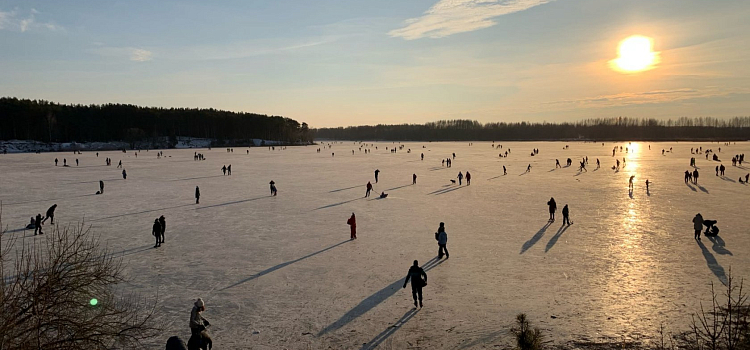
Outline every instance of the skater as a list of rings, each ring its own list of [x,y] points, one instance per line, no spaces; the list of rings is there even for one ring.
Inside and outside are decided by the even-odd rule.
[[[350,225],[350,240],[352,240],[357,239],[356,232],[356,220],[355,215],[353,212],[351,216],[347,221],[347,224]]]
[[[160,239],[161,225],[159,222],[159,218],[155,219],[152,228],[152,234],[155,238],[155,244],[154,248],[156,248],[160,246]]]
[[[103,180],[100,180],[99,183],[100,190],[100,194],[103,194],[104,190],[104,184]]]
[[[223,173],[223,175],[226,175],[227,171],[227,168],[225,164],[221,169],[221,170]]]
[[[189,349],[191,344],[197,344],[200,349],[210,350],[212,347],[212,340],[206,329],[210,324],[201,314],[205,309],[204,301],[199,297],[194,303],[191,313],[189,325],[191,330],[191,337],[188,343]]]
[[[269,182],[271,194],[272,196],[276,196],[277,194],[277,190],[275,184],[275,183],[273,180]]]
[[[34,226],[35,228],[34,235],[41,234],[43,234],[42,229],[43,222],[42,217],[40,213],[38,213],[35,219]]]
[[[406,279],[403,286],[404,289],[411,278],[412,294],[415,308],[423,306],[422,300],[423,298],[422,293],[422,289],[427,283],[427,276],[424,270],[420,268],[417,260],[414,260],[413,265],[409,269]],[[419,300],[419,304],[417,303]]]
[[[447,260],[449,258],[449,254],[447,248],[447,238],[448,240],[443,221],[439,225],[438,231],[436,232],[435,237],[438,242],[439,249],[438,254],[438,259],[442,259],[443,255],[445,255]]]
[[[632,191],[634,187],[634,181],[635,175],[631,175],[629,179],[629,189]]]
[[[417,175],[415,174],[413,174],[413,184],[416,184],[417,182]]]
[[[695,229],[694,235],[694,239],[700,240],[700,236],[703,225],[703,221],[704,221],[702,216],[699,212],[693,219],[692,221],[694,225],[694,231]]]
[[[504,174],[502,175],[507,175],[507,171],[505,166],[503,166],[503,170]]]
[[[470,185],[471,175],[467,170],[466,174],[467,186]]]
[[[123,179],[127,180],[126,179],[127,177],[127,173],[125,169],[123,169],[122,172]]]
[[[378,170],[380,169],[376,169],[374,173],[375,175],[375,180],[377,184],[378,182],[378,176],[380,171]]]
[[[165,232],[166,228],[166,223],[165,218],[162,214],[159,219],[158,218],[160,225],[160,230],[159,243],[162,244],[164,243]]]
[[[200,194],[199,186],[196,186],[195,190],[195,194],[196,204],[199,204]]]
[[[231,174],[231,163],[227,168],[227,175],[231,176],[232,172]]]
[[[54,204],[46,211],[46,215],[43,221],[41,222],[46,222],[47,219],[51,219],[51,224],[54,224],[54,216],[57,205],[58,204]]]
[[[569,218],[569,209],[567,204],[566,203],[562,210],[563,220],[563,225],[569,225],[571,224]]]
[[[549,208],[549,212],[550,216],[549,220],[550,222],[554,222],[556,209],[557,208],[556,203],[553,197],[551,197],[551,198],[547,203],[547,204]]]
[[[367,185],[366,186],[366,191],[367,189],[365,197],[369,197],[370,193],[371,192],[373,188],[372,184],[368,181]]]
[[[459,172],[457,177],[459,181],[459,185],[462,185],[462,181],[464,176],[463,175],[461,172]]]

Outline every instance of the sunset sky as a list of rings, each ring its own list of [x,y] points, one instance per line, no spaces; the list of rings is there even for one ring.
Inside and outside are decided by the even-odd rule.
[[[444,119],[473,119],[482,122],[509,121],[569,121],[586,118],[618,116],[668,118],[704,116],[723,117],[750,116],[750,1],[530,0],[412,0],[138,1],[29,1],[3,0],[0,4],[0,96],[50,100],[63,103],[122,103],[169,107],[206,107],[286,116],[319,127],[390,123],[420,123]],[[641,71],[627,72],[613,68],[620,41],[635,35],[651,39],[658,62]]]

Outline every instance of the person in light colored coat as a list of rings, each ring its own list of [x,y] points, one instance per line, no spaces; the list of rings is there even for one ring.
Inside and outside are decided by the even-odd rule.
[[[445,255],[447,260],[449,258],[449,254],[447,248],[447,241],[448,239],[443,222],[441,222],[437,233],[436,234],[436,238],[438,242],[439,247],[438,258],[442,259],[443,255]]]

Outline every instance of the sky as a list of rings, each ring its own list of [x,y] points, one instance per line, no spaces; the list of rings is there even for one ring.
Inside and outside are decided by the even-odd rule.
[[[158,1],[76,0],[72,1],[0,0],[0,95],[78,104],[124,103],[148,106],[212,108],[284,116],[319,127],[379,124],[421,123],[447,119],[469,119],[484,122],[560,122],[620,116],[638,118],[727,117],[750,116],[750,1],[662,0],[390,0]],[[611,68],[618,55],[618,43],[633,34],[651,38],[660,62],[647,70],[628,74]]]

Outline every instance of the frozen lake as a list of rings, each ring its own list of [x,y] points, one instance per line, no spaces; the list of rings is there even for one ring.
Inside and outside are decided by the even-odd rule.
[[[164,318],[167,331],[157,343],[161,348],[171,334],[189,339],[188,319],[194,298],[204,298],[216,349],[347,349],[374,348],[469,349],[509,343],[508,331],[517,313],[523,312],[558,345],[572,340],[635,339],[653,336],[662,322],[672,331],[685,330],[700,301],[708,301],[709,282],[721,283],[731,267],[734,276],[750,278],[749,186],[736,182],[750,170],[731,166],[731,155],[750,152],[750,142],[725,145],[706,143],[602,143],[500,142],[510,157],[500,158],[489,142],[434,143],[408,142],[395,154],[385,149],[399,144],[376,143],[367,155],[350,141],[316,152],[318,145],[270,151],[266,148],[196,150],[167,150],[160,160],[155,150],[135,152],[59,153],[0,155],[0,199],[3,203],[3,222],[11,231],[25,226],[30,218],[57,202],[56,220],[61,224],[85,221],[124,259],[132,283],[125,288],[148,296],[159,295],[158,311]],[[423,264],[436,257],[438,248],[433,234],[442,220],[446,224],[450,260],[430,265],[423,309],[413,312],[410,288],[400,289],[413,259]],[[717,219],[722,240],[693,240],[692,217],[700,211],[705,219]],[[691,146],[716,149],[726,168],[727,178],[714,176],[715,162],[690,153]],[[167,220],[166,244],[155,250],[150,225],[162,214]],[[698,185],[685,185],[683,175],[694,155],[701,175]],[[390,195],[385,199],[363,198],[367,181]],[[627,166],[615,173],[612,148],[616,145],[636,150],[616,154]],[[558,203],[558,220],[549,226],[546,202],[553,196]],[[357,214],[358,240],[350,241],[347,220],[353,211]],[[459,171],[472,173],[472,186],[451,185]],[[565,230],[559,209],[568,203],[574,224]],[[588,173],[576,171],[579,159],[589,156]],[[572,166],[555,170],[555,159],[573,159]],[[33,231],[20,231],[5,234],[34,240]],[[451,169],[441,166],[441,160],[456,152]],[[129,175],[125,181],[116,166],[121,159]],[[279,195],[271,198],[268,182],[275,180]],[[220,167],[232,164],[233,176],[222,176]],[[54,166],[54,158],[67,158],[70,167]],[[201,204],[194,204],[194,187],[201,186]],[[628,177],[636,175],[634,192],[628,195]],[[205,153],[206,161],[193,161],[193,151]],[[105,180],[105,194],[96,196],[99,180]],[[375,184],[373,170],[380,169],[379,183]],[[105,157],[113,158],[113,166],[105,166]],[[418,174],[418,183],[412,186],[412,173]],[[644,180],[653,182],[647,194]],[[595,171],[597,157],[603,165]],[[524,175],[528,163],[533,169]]]

